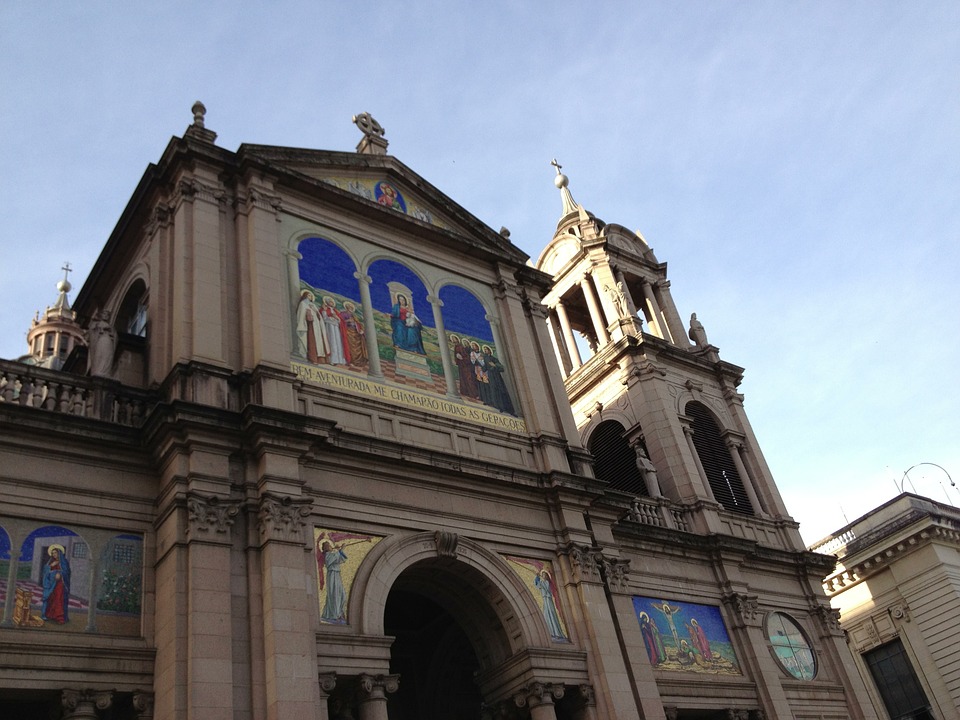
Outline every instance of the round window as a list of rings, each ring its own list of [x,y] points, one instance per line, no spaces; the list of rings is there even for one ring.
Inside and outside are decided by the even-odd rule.
[[[816,660],[810,644],[806,636],[796,622],[784,613],[774,612],[769,617],[767,623],[768,636],[778,661],[791,676],[801,680],[812,680],[816,674]]]

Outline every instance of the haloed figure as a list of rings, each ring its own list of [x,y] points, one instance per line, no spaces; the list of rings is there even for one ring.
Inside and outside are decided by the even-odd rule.
[[[336,547],[328,540],[324,540],[321,545],[321,555],[325,571],[325,603],[321,617],[325,622],[340,623],[346,623],[346,594],[341,575],[341,565],[348,559],[341,547]]]
[[[44,566],[42,576],[42,620],[65,624],[68,620],[70,581],[71,570],[63,546],[59,544],[53,544],[48,549],[49,556]]]

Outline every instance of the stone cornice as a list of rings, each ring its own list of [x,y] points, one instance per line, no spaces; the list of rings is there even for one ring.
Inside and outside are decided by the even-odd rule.
[[[936,542],[960,547],[960,529],[954,523],[927,515],[928,521],[910,533],[896,538],[884,543],[876,542],[842,558],[843,569],[824,578],[823,587],[828,596],[836,595],[878,573],[923,546]]]

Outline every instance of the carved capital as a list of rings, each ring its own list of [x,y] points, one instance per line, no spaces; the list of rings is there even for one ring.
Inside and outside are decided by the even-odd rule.
[[[742,625],[747,626],[759,627],[761,624],[761,619],[759,609],[759,601],[758,596],[734,592],[727,595],[723,598],[724,602],[735,615],[737,619]]]
[[[190,493],[187,498],[188,520],[188,535],[199,536],[218,534],[228,534],[236,516],[239,512],[239,502],[227,500],[214,496],[206,496]]]
[[[457,554],[458,538],[458,534],[443,530],[439,530],[435,532],[435,540],[438,556],[448,558],[456,558]]]
[[[823,628],[828,632],[835,635],[842,635],[843,631],[840,625],[840,611],[825,605],[818,605],[816,609],[816,614]]]
[[[328,696],[336,687],[337,674],[335,672],[319,673],[319,685],[321,693],[321,697]]]
[[[603,564],[605,576],[610,590],[614,592],[626,592],[629,580],[630,560],[617,558],[609,558],[601,556]]]
[[[380,675],[360,674],[359,679],[358,691],[360,702],[379,700],[385,700],[386,694],[396,692],[399,687],[399,675]]]
[[[603,556],[602,552],[599,548],[582,545],[571,544],[566,551],[569,556],[574,569],[578,575],[578,579],[584,581],[597,581],[601,579],[601,575],[600,570],[603,563]]]
[[[133,706],[136,711],[138,720],[152,720],[154,712],[154,693],[137,690],[132,694],[132,702]]]
[[[294,499],[288,496],[282,496],[264,495],[261,499],[258,515],[259,530],[262,539],[302,542],[302,529],[306,523],[304,519],[310,516],[313,500],[301,498]]]
[[[596,703],[595,691],[592,685],[588,684],[580,684],[577,689],[575,701],[575,705],[581,708],[586,707],[595,707]]]
[[[112,691],[76,690],[66,689],[62,691],[61,702],[64,712],[64,720],[95,720],[97,716],[97,710],[105,710],[111,707],[113,695]]]
[[[520,708],[525,707],[535,708],[541,705],[552,705],[556,700],[560,700],[564,695],[565,689],[562,684],[546,683],[537,681],[532,683],[518,692],[514,696],[514,702],[516,706]]]

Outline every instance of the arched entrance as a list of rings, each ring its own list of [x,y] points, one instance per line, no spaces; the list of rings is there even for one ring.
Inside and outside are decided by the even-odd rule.
[[[500,620],[484,597],[490,592],[489,583],[479,571],[462,563],[443,559],[427,559],[413,564],[397,577],[388,595],[384,615],[384,633],[395,638],[391,648],[390,673],[400,675],[400,688],[388,698],[389,720],[440,720],[446,718],[480,720],[484,701],[476,679],[477,672],[493,667],[509,655],[509,642]]]

